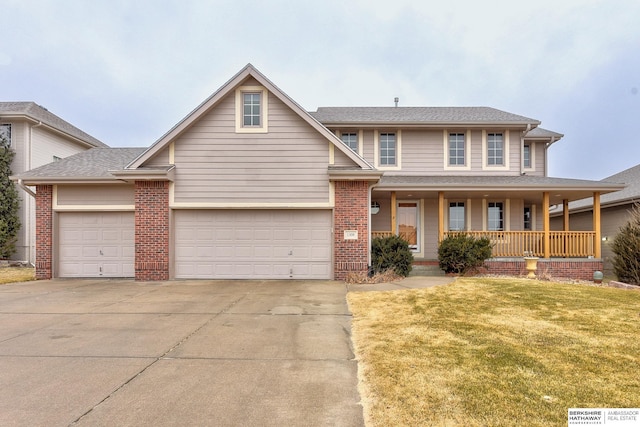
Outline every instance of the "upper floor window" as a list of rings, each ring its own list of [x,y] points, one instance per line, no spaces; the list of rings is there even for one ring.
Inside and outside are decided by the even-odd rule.
[[[235,97],[236,107],[236,133],[268,133],[268,93],[265,87],[259,86],[241,86],[236,91]]]
[[[394,166],[397,164],[396,133],[380,133],[379,138],[379,164],[382,166]]]
[[[487,165],[492,166],[500,166],[504,165],[504,148],[503,133],[487,133]]]
[[[451,202],[449,205],[449,231],[461,231],[465,230],[465,206],[464,202]]]
[[[500,231],[504,230],[504,210],[502,202],[488,202],[488,218],[487,229],[490,231]]]
[[[257,127],[261,126],[261,93],[243,93],[243,127]]]
[[[358,151],[358,137],[357,133],[342,133],[341,136],[342,141],[350,148],[355,152],[357,153]]]
[[[461,133],[449,133],[449,165],[452,166],[461,165],[465,165],[465,135]]]
[[[524,144],[523,149],[523,157],[524,167],[528,168],[532,168],[531,155],[531,145],[529,144]]]
[[[4,139],[3,143],[8,147],[12,146],[11,145],[11,124],[0,124],[0,139]]]

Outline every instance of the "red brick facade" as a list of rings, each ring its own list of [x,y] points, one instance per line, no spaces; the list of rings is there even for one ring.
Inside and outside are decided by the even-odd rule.
[[[593,280],[593,273],[596,271],[603,271],[603,261],[599,259],[585,260],[587,259],[575,260],[567,260],[547,259],[539,258],[537,265],[537,274],[539,277],[558,278],[568,278],[580,280]],[[524,260],[520,259],[508,260],[485,260],[485,266],[488,274],[500,274],[518,276],[527,274]]]
[[[41,280],[52,279],[53,232],[53,185],[38,185],[36,188],[36,266],[36,279]]]
[[[368,181],[335,181],[335,190],[334,231],[334,279],[339,280],[345,280],[350,272],[364,272],[368,270],[369,226]],[[345,240],[345,231],[357,231],[357,240]]]
[[[135,279],[139,281],[169,280],[169,183],[165,181],[135,181]]]

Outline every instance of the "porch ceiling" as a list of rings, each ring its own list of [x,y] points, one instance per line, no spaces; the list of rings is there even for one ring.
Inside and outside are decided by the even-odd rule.
[[[443,191],[447,199],[484,198],[488,199],[507,198],[524,199],[530,203],[542,202],[543,192],[549,192],[550,204],[562,204],[564,199],[571,201],[592,197],[594,192],[604,194],[624,189],[624,184],[618,184],[595,181],[529,176],[433,176],[389,176],[385,175],[377,186],[373,187],[373,193],[396,191],[397,199],[429,199],[438,197],[438,192]]]

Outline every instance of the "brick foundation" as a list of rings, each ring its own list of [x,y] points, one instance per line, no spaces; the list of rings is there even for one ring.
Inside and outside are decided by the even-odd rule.
[[[36,253],[35,272],[36,280],[46,280],[52,278],[53,232],[53,185],[36,185]]]
[[[368,221],[369,212],[368,191],[368,181],[335,181],[334,236],[334,279],[339,280],[345,280],[350,273],[366,273],[368,269],[369,236]],[[353,230],[358,232],[357,240],[344,240],[344,232],[348,230]]]
[[[538,260],[536,273],[539,277],[550,278],[565,278],[581,280],[593,280],[593,273],[596,271],[603,271],[603,261],[600,259],[582,259],[578,260],[554,259],[541,259]],[[513,259],[493,259],[485,261],[486,274],[500,274],[516,276],[526,275],[525,260],[515,258]]]
[[[169,279],[169,183],[165,181],[135,181],[135,281],[157,281]]]

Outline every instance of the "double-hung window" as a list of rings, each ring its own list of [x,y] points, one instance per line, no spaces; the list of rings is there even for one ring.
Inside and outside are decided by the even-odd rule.
[[[488,220],[487,227],[489,231],[504,231],[504,208],[502,202],[488,202]]]
[[[449,205],[449,231],[461,231],[465,230],[465,206],[464,202],[451,202]]]
[[[243,127],[261,127],[261,93],[253,93],[243,93]]]
[[[382,166],[395,166],[397,163],[397,154],[396,133],[379,133],[379,164]]]
[[[487,133],[487,166],[504,166],[504,142],[502,133]]]
[[[356,133],[342,133],[341,136],[342,141],[350,148],[355,152],[357,153],[358,151],[358,134]]]
[[[0,140],[2,140],[2,143],[9,147],[11,146],[11,124],[0,124]]]
[[[462,133],[449,133],[449,166],[465,166],[465,135]]]
[[[532,167],[531,158],[531,145],[529,144],[524,144],[523,149],[523,157],[524,167],[526,168],[530,168]]]

